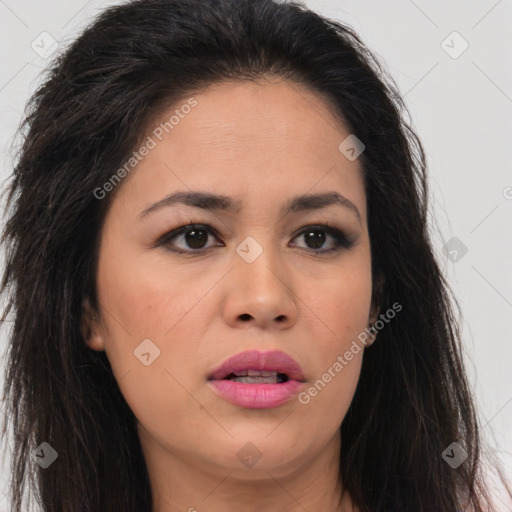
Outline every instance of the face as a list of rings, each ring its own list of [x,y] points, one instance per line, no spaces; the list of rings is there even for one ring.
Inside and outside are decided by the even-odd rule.
[[[274,476],[285,475],[323,453],[338,454],[338,431],[355,392],[364,350],[354,353],[340,371],[336,365],[371,320],[372,275],[366,212],[366,200],[360,162],[346,158],[338,146],[349,134],[321,97],[294,83],[282,82],[251,84],[230,82],[214,85],[173,107],[154,122],[145,140],[150,148],[120,184],[102,231],[97,279],[99,308],[86,341],[92,350],[105,350],[124,397],[137,418],[140,438],[146,457],[156,464],[172,461],[235,474],[247,479],[261,477],[260,471],[272,470]],[[246,365],[286,374],[287,383],[270,373],[268,383],[221,379],[221,383],[209,380],[214,370],[232,356],[248,351],[259,351]],[[168,199],[177,192],[222,195],[226,201],[185,203]],[[296,361],[303,376],[295,375],[281,355],[273,358],[267,351],[279,351]],[[320,194],[325,199],[294,201],[299,196]],[[161,127],[178,110],[172,129]],[[260,457],[256,466],[246,464],[246,456]],[[338,193],[340,201],[324,201]]]

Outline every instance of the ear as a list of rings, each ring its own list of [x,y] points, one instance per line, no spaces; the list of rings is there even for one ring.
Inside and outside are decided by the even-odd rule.
[[[105,349],[103,328],[101,320],[98,313],[93,310],[90,304],[90,300],[87,296],[82,303],[82,311],[80,329],[82,337],[86,345],[93,350],[102,351]]]
[[[378,273],[375,277],[373,281],[372,292],[372,300],[369,319],[369,323],[375,323],[378,318],[382,304],[383,292],[385,281],[385,277],[383,273]]]

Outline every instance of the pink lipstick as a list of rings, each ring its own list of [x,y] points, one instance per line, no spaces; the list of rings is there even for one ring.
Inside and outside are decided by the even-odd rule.
[[[292,399],[304,385],[305,379],[301,368],[295,360],[283,352],[275,350],[267,351],[252,350],[237,354],[224,362],[211,373],[208,379],[208,383],[216,394],[238,406],[255,409],[274,408]]]

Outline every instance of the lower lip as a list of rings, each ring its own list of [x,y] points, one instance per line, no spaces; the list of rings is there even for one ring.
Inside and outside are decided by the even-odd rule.
[[[211,380],[209,383],[217,394],[236,405],[247,408],[256,409],[260,409],[273,408],[281,405],[292,399],[302,387],[304,383],[294,380],[289,380],[285,382],[277,384],[254,384],[242,383],[230,380]]]

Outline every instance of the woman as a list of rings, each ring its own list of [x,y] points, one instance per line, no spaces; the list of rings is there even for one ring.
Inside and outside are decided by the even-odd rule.
[[[449,289],[434,257],[427,227],[427,190],[425,161],[421,143],[402,117],[405,108],[392,81],[350,28],[323,18],[294,3],[280,4],[267,0],[143,0],[109,8],[57,59],[45,84],[34,95],[25,124],[25,139],[8,194],[9,215],[4,233],[7,258],[2,288],[15,312],[4,395],[15,432],[11,489],[15,512],[21,511],[24,476],[32,476],[32,487],[44,511],[244,511],[248,510],[411,511],[493,510],[482,476],[477,420],[462,361],[460,336],[449,299]]]

